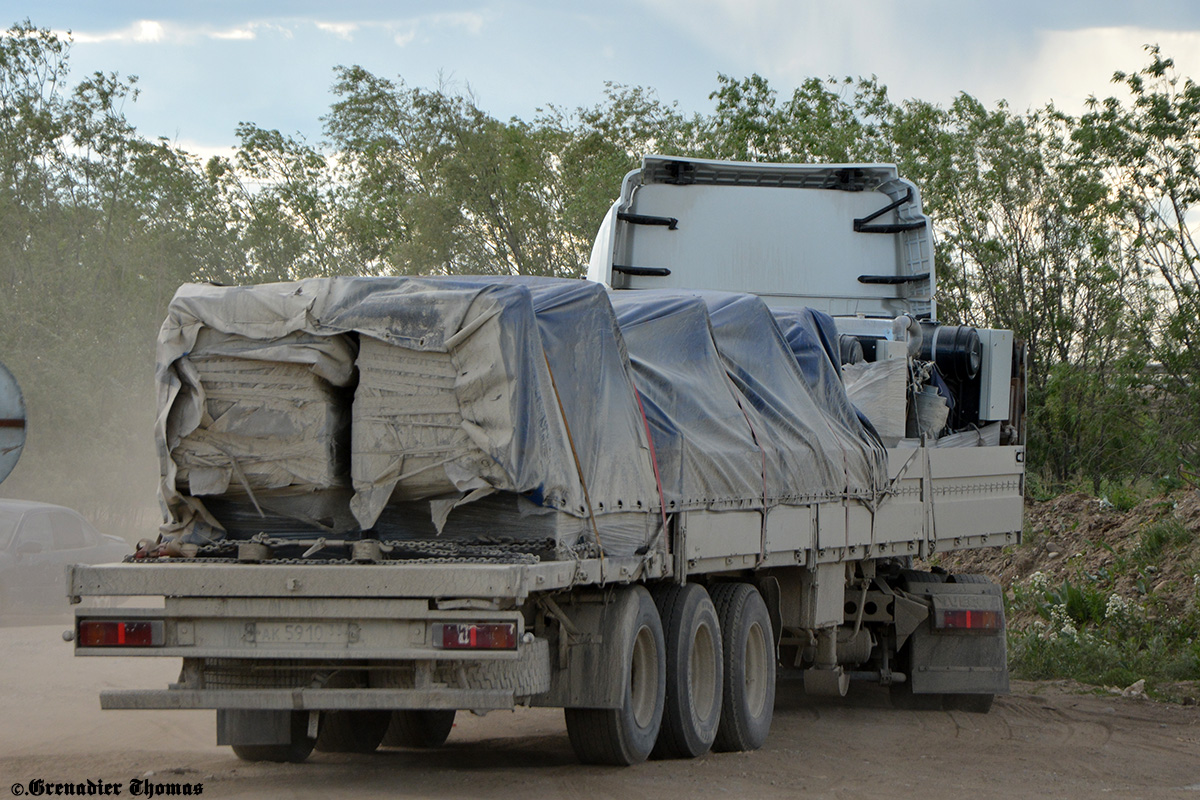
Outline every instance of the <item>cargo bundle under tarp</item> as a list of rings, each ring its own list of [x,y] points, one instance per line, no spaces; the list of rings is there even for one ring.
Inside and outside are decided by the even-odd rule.
[[[794,353],[762,300],[748,295],[639,292],[611,293],[599,284],[573,280],[503,277],[335,278],[246,287],[184,286],[173,299],[158,342],[159,438],[166,530],[195,541],[315,532],[394,539],[550,539],[559,547],[595,546],[613,555],[644,551],[661,529],[661,510],[757,508],[877,495],[886,474],[883,450],[854,414],[832,363],[813,367]],[[660,489],[650,453],[649,427],[658,450]]]
[[[296,515],[297,521],[336,533],[374,528],[387,506],[422,501],[423,519],[393,511],[384,517],[389,535],[526,536],[533,530],[560,540],[596,539],[614,552],[629,552],[645,544],[660,523],[639,512],[659,505],[645,430],[629,377],[624,350],[604,287],[579,281],[488,278],[335,278],[246,287],[184,286],[172,301],[159,341],[160,410],[157,429],[163,462],[161,492],[170,528],[194,530],[213,539],[234,524],[240,537],[262,530],[278,533],[287,526],[259,511],[263,492],[286,495],[299,503],[344,485],[353,487],[346,514]],[[322,485],[305,480],[263,482],[241,467],[242,454],[229,447],[209,454],[206,466],[235,476],[246,501],[230,508],[231,492],[211,500],[179,480],[195,472],[190,441],[212,437],[205,414],[212,389],[191,359],[208,338],[220,345],[203,349],[204,357],[248,361],[267,375],[286,365],[303,364],[335,386],[356,386],[353,401],[345,400],[352,431],[348,473]],[[494,492],[515,496],[475,507],[502,507],[509,525],[496,526],[494,518],[473,519],[469,508]],[[273,398],[270,384],[245,384],[245,407],[288,399],[303,414],[300,398]],[[261,454],[288,467],[297,454],[268,434],[259,447],[278,441],[278,451]],[[312,349],[312,342],[357,342],[357,346]],[[194,529],[198,521],[214,530]]]
[[[841,385],[838,372],[816,333],[817,318],[807,316],[805,335],[786,338],[762,299],[746,294],[644,290],[611,294],[651,425],[665,495],[671,508],[716,510],[762,508],[780,504],[798,505],[844,497],[874,498],[886,480],[886,452],[860,420]]]

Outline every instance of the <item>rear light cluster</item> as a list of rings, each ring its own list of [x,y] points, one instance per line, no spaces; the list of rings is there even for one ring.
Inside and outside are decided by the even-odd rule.
[[[935,627],[939,629],[962,630],[998,631],[1003,628],[1003,612],[992,610],[948,609],[938,610],[935,616]]]
[[[442,623],[435,627],[434,643],[445,649],[515,650],[517,646],[517,627],[515,623]],[[440,636],[436,631],[440,626]]]
[[[161,646],[165,643],[164,626],[162,620],[144,620],[130,621],[108,620],[88,620],[79,620],[77,634],[77,644],[81,647],[142,647]]]

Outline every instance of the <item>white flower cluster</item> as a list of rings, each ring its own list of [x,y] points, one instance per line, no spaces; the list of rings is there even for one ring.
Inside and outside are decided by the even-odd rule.
[[[1050,630],[1048,632],[1048,638],[1051,640],[1057,639],[1059,635],[1072,639],[1078,638],[1078,631],[1073,622],[1067,613],[1065,607],[1060,605],[1056,605],[1051,608]]]
[[[1049,583],[1047,575],[1041,571],[1035,571],[1028,579],[1028,584],[1031,590],[1038,592],[1044,592],[1049,588]]]
[[[1105,620],[1118,621],[1129,619],[1135,615],[1139,614],[1144,610],[1141,606],[1125,598],[1116,593],[1110,595],[1105,608]]]

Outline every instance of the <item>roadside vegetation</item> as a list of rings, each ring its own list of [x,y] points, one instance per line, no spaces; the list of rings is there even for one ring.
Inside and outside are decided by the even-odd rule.
[[[1033,500],[1027,508],[1027,528],[1024,543],[1003,550],[950,554],[936,561],[951,571],[982,572],[999,580],[1006,589],[1010,664],[1014,677],[1036,680],[1066,678],[1097,687],[1126,690],[1144,680],[1144,690],[1151,696],[1195,704],[1200,697],[1200,491],[1190,487],[1181,490],[1125,486],[1099,497],[1077,490],[1049,499]]]

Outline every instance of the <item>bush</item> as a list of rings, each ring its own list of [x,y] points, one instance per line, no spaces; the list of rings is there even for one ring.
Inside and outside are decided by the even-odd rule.
[[[1198,592],[1183,614],[1160,615],[1151,597],[1147,607],[1107,591],[1096,581],[1085,579],[1077,585],[1068,580],[1055,587],[1048,584],[1043,573],[1034,573],[1026,584],[1015,583],[1008,601],[1009,618],[1029,617],[1029,611],[1037,614],[1033,622],[1022,628],[1009,628],[1009,659],[1014,676],[1026,679],[1070,678],[1087,684],[1125,687],[1144,677],[1152,688],[1158,683],[1186,680],[1200,680],[1200,576],[1196,580]],[[1149,527],[1142,545],[1160,550],[1181,534],[1166,522]]]

